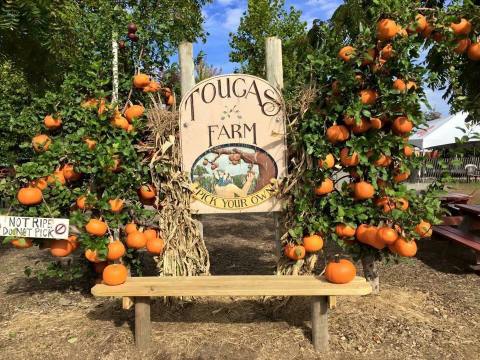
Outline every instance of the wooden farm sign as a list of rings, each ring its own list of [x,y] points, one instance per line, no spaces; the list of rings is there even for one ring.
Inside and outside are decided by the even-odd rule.
[[[13,236],[35,238],[62,239],[67,239],[69,232],[69,219],[51,218],[22,217],[18,216],[4,216],[0,215],[0,237]]]
[[[190,174],[194,199],[192,208],[200,213],[239,212],[262,212],[277,211],[281,209],[281,203],[277,198],[278,184],[286,173],[285,115],[281,93],[264,80],[253,76],[241,74],[233,74],[213,77],[196,84],[183,98],[180,107],[180,124],[183,170]]]

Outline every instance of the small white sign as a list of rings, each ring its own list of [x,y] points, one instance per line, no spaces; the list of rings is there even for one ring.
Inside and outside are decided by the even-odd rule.
[[[63,239],[67,239],[69,234],[69,219],[53,218],[19,217],[21,216],[6,216],[0,215],[0,237],[13,236],[32,238]]]

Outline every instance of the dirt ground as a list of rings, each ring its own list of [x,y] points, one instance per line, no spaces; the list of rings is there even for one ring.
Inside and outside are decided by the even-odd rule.
[[[294,298],[285,307],[274,311],[279,302],[248,298],[201,299],[168,308],[159,298],[153,306],[153,347],[149,353],[141,355],[136,352],[133,342],[133,311],[122,311],[119,299],[91,298],[87,284],[70,284],[50,281],[40,282],[24,277],[23,267],[37,260],[48,261],[50,255],[35,248],[22,251],[0,246],[0,359],[181,359],[433,359],[480,359],[480,276],[469,271],[468,266],[474,256],[467,250],[444,241],[432,239],[421,242],[418,257],[403,264],[381,264],[381,295],[375,296],[338,298],[337,308],[330,312],[330,352],[326,355],[316,355],[310,343],[310,302],[304,298]],[[274,269],[273,219],[267,215],[222,216],[208,217],[205,222],[205,233],[212,260],[212,274],[272,274]]]

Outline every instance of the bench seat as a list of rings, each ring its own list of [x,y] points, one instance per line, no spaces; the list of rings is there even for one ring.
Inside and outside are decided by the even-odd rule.
[[[187,296],[197,297],[232,296],[325,296],[366,295],[372,291],[370,286],[363,277],[357,277],[350,283],[341,285],[329,283],[323,277],[307,276],[291,276],[247,275],[245,276],[206,276],[184,277],[132,277],[127,279],[126,283],[116,286],[109,286],[101,284],[95,285],[91,291],[94,296],[133,297],[157,297],[172,296],[176,297]]]
[[[371,285],[362,277],[355,277],[349,284],[334,284],[330,283],[320,276],[286,276],[264,275],[240,275],[236,276],[204,276],[182,277],[130,277],[123,285],[111,286],[97,284],[90,290],[94,296],[134,298],[135,307],[135,342],[139,350],[145,350],[150,346],[151,336],[150,298],[171,296],[178,297],[197,297],[238,296],[248,297],[255,296],[312,296],[311,312],[312,324],[312,341],[316,351],[328,351],[328,309],[335,296],[358,296],[370,294],[372,290]]]

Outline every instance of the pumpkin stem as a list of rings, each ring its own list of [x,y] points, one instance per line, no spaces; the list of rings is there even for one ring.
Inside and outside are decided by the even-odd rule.
[[[334,261],[335,263],[339,263],[340,262],[340,258],[339,254],[335,254],[334,257]]]

